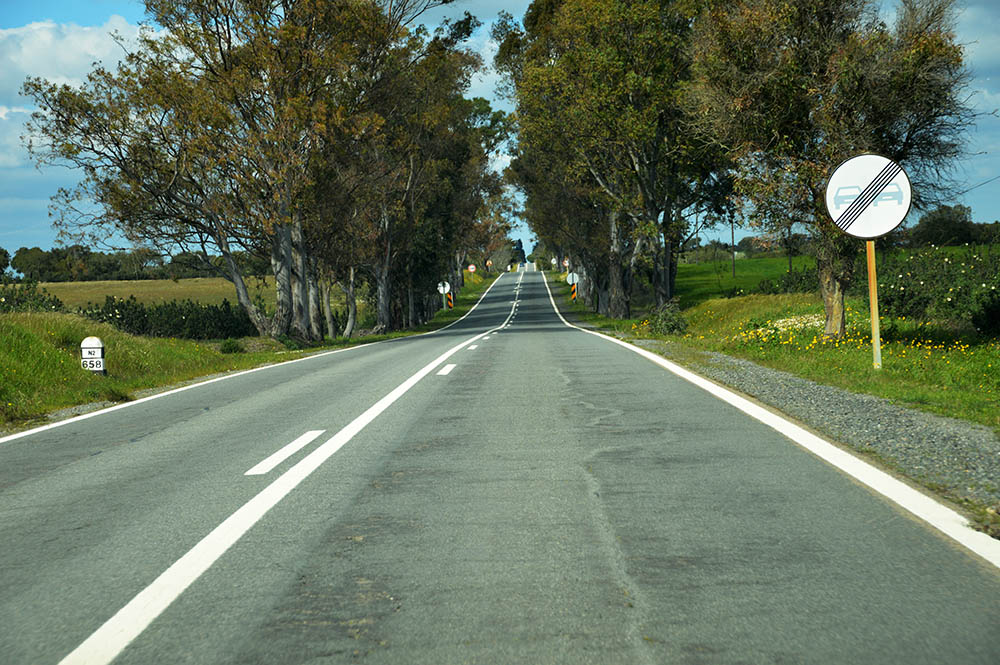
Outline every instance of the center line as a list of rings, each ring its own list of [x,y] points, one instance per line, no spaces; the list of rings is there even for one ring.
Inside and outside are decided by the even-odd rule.
[[[307,445],[326,430],[308,431],[249,470],[245,472],[246,476],[266,474],[286,459]]]

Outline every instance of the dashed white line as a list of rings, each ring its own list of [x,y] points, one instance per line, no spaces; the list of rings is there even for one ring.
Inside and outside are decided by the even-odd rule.
[[[477,346],[479,345],[472,345],[467,348],[470,350],[474,350],[479,347]]]
[[[267,474],[282,462],[300,450],[322,434],[326,430],[308,431],[249,470],[245,472],[246,476]]]
[[[456,364],[447,364],[439,371],[437,373],[438,376],[445,376],[449,374],[456,366]]]

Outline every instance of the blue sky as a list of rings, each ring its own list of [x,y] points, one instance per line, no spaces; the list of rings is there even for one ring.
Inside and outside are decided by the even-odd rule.
[[[0,9],[0,245],[12,253],[22,246],[52,247],[57,238],[48,215],[49,198],[60,188],[74,185],[78,174],[62,167],[49,167],[40,172],[31,163],[19,137],[31,108],[30,101],[18,95],[25,76],[36,75],[71,84],[81,82],[95,60],[110,66],[120,57],[120,50],[108,36],[114,30],[126,36],[135,35],[137,23],[144,18],[144,9],[141,0],[4,0]],[[1000,2],[994,0],[961,0],[957,29],[959,40],[966,48],[967,60],[974,78],[969,90],[974,108],[985,113],[1000,107]],[[969,188],[1000,174],[1000,118],[984,117],[969,135],[968,148],[970,156],[957,165],[957,177]],[[472,46],[490,60],[494,49],[488,38],[488,26],[501,9],[521,17],[530,0],[511,2],[462,0],[427,15],[427,23],[436,24],[441,17],[469,11],[486,24],[474,37]],[[958,197],[954,202],[971,206],[975,221],[988,222],[1000,219],[1000,179]],[[487,72],[474,82],[471,94],[493,99],[494,77]],[[520,229],[515,233],[530,247],[528,230]],[[705,234],[728,240],[728,230]],[[882,2],[889,12],[896,4],[891,0]]]

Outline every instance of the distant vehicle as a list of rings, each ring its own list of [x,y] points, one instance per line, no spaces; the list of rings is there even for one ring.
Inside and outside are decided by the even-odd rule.
[[[837,189],[834,196],[834,206],[838,209],[853,202],[860,194],[862,190],[861,187],[855,186],[846,186]]]
[[[891,201],[895,201],[897,205],[903,205],[903,194],[899,185],[894,183],[889,183],[880,195],[879,195],[874,202],[874,206],[878,206],[880,202]]]

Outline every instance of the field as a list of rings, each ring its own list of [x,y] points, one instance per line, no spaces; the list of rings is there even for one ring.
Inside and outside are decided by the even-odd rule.
[[[204,304],[219,305],[224,299],[236,305],[236,293],[233,284],[222,278],[190,278],[177,280],[147,280],[68,282],[46,282],[39,285],[47,291],[60,299],[69,310],[85,307],[88,303],[101,304],[110,295],[125,299],[133,295],[142,305],[188,299]],[[252,296],[260,290],[266,304],[273,305],[275,298],[272,282],[249,278],[248,285]],[[332,290],[335,298],[340,292],[336,288]]]
[[[788,270],[788,258],[754,258],[752,259],[737,259],[735,266],[736,277],[733,277],[733,265],[731,261],[722,261],[679,265],[676,282],[681,308],[687,308],[712,298],[718,298],[740,290],[748,292],[757,287],[762,280],[776,278]],[[815,259],[807,256],[796,256],[792,260],[793,269],[815,268]]]

